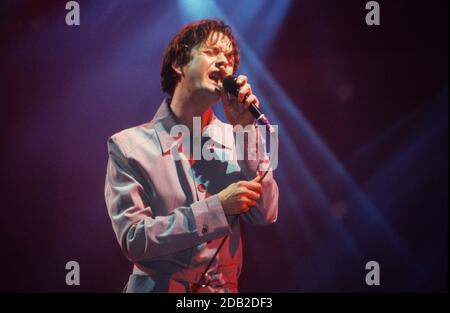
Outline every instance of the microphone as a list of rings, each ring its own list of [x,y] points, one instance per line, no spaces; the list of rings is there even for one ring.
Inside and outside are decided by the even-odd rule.
[[[256,105],[252,103],[248,108],[249,112],[254,116],[257,122],[261,125],[265,125],[267,129],[270,133],[274,133],[274,129],[270,123],[268,119],[260,110]],[[223,87],[225,91],[236,97],[238,97],[238,95],[240,87],[237,83],[236,81],[236,77],[230,75],[223,78]],[[243,104],[244,103],[248,96],[245,96],[243,100]]]

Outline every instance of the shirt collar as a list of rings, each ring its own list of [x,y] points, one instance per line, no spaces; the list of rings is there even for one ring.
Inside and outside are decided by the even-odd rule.
[[[172,148],[179,139],[178,137],[172,136],[170,134],[172,127],[179,124],[176,117],[170,108],[170,99],[165,99],[161,104],[156,113],[152,121],[164,154],[165,153]],[[232,126],[221,121],[213,114],[211,122],[204,128],[202,136],[204,138],[209,138],[220,148],[225,148],[232,149],[234,140]]]

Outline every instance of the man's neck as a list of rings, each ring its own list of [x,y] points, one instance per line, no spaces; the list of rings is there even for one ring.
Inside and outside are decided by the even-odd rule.
[[[186,125],[192,133],[193,125],[193,117],[202,117],[202,130],[207,124],[212,116],[211,108],[212,103],[205,103],[204,97],[195,96],[191,94],[188,94],[177,88],[174,93],[171,102],[170,106],[172,111],[180,123]]]

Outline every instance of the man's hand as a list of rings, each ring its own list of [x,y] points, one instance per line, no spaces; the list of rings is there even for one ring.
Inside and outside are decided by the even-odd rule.
[[[248,211],[250,207],[255,205],[260,196],[261,192],[261,185],[259,181],[261,177],[257,176],[256,178],[251,181],[241,181],[231,184],[219,193],[218,195],[225,213],[227,215],[232,215],[244,213]]]
[[[224,104],[224,112],[230,124],[234,126],[237,125],[245,126],[254,123],[255,119],[247,109],[253,102],[259,108],[259,101],[255,95],[252,92],[251,85],[247,82],[248,78],[244,75],[239,75],[236,80],[236,82],[240,87],[238,97],[231,95],[224,90],[222,90],[222,97]],[[243,99],[247,96],[245,103],[242,103]]]

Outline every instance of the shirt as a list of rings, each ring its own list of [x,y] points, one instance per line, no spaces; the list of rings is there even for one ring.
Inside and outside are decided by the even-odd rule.
[[[238,292],[238,281],[242,264],[242,245],[240,229],[240,220],[257,225],[264,225],[276,222],[278,210],[278,187],[270,171],[262,182],[262,192],[257,204],[244,214],[231,226],[232,216],[226,216],[217,194],[232,183],[242,180],[251,180],[257,175],[258,160],[251,160],[248,156],[243,160],[237,159],[240,149],[256,152],[258,143],[261,139],[257,127],[248,132],[248,139],[242,147],[236,144],[237,132],[230,124],[223,123],[214,115],[202,135],[203,141],[208,140],[203,146],[203,151],[215,157],[211,160],[202,159],[191,163],[178,144],[181,138],[171,135],[171,128],[177,125],[176,117],[170,110],[170,100],[165,99],[150,122],[124,130],[111,136],[107,142],[109,155],[105,185],[105,198],[109,216],[118,242],[124,254],[134,265],[125,292],[191,292],[193,284],[197,283],[224,236],[229,235],[205,277],[208,285],[199,292]]]

